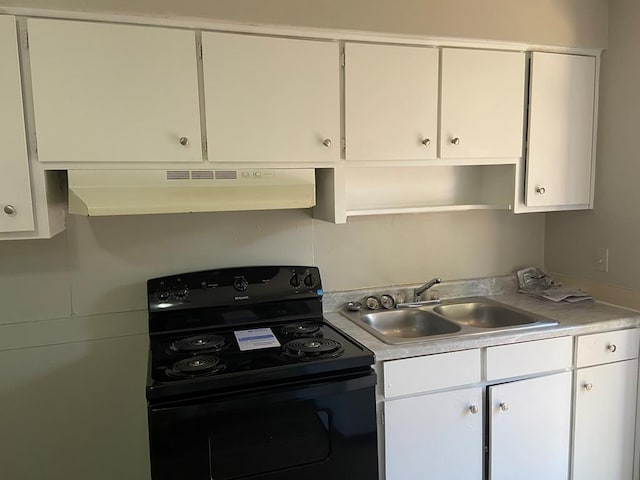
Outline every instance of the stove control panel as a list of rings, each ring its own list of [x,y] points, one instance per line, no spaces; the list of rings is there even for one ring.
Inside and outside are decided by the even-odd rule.
[[[307,266],[261,266],[259,267],[244,267],[202,271],[152,279],[147,282],[149,311],[165,311],[222,306],[228,306],[313,298],[321,299],[323,294],[319,271],[317,267]]]

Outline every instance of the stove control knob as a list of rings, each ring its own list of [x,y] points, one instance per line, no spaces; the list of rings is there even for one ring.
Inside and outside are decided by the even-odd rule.
[[[171,292],[168,290],[160,290],[155,293],[156,298],[160,301],[166,301],[170,296]]]
[[[174,291],[174,296],[179,300],[183,300],[187,298],[189,294],[189,290],[187,285],[185,285],[181,287]]]
[[[241,276],[242,277],[235,278],[233,284],[234,289],[238,291],[243,291],[247,290],[249,283],[245,277]]]
[[[301,284],[300,278],[299,278],[298,274],[294,272],[290,280],[290,285],[294,288],[298,288]]]
[[[311,273],[308,273],[304,279],[304,285],[310,288],[314,286],[316,282],[315,283],[315,279]]]

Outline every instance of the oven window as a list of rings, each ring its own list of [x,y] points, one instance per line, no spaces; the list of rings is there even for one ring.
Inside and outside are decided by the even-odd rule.
[[[255,409],[250,412],[245,411],[216,418],[217,424],[211,426],[209,437],[211,478],[218,480],[231,480],[249,478],[253,475],[281,470],[325,461],[331,453],[330,418],[328,412],[317,409],[313,402],[282,405],[284,411],[266,408]]]

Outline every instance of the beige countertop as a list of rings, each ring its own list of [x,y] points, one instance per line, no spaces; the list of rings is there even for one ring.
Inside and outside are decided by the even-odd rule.
[[[326,320],[374,352],[377,361],[382,361],[424,355],[521,342],[570,335],[580,335],[629,328],[640,327],[640,312],[595,301],[590,301],[574,304],[553,302],[518,293],[504,293],[499,295],[489,295],[490,299],[558,322],[558,325],[531,330],[517,330],[465,335],[449,335],[445,337],[431,336],[419,342],[399,345],[386,344],[372,335],[338,312],[325,313]]]

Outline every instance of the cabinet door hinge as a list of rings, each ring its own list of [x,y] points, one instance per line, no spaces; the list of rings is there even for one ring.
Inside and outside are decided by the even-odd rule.
[[[208,152],[208,143],[206,138],[204,138],[203,141],[203,146],[204,152]]]
[[[203,48],[201,43],[199,46],[199,58],[202,59],[203,59]]]
[[[341,58],[340,63],[341,61],[341,67],[343,67],[344,69],[346,62],[346,56],[344,51],[342,51],[341,54]]]
[[[28,49],[29,49],[29,36],[27,31],[25,31],[25,48]]]
[[[346,141],[345,137],[342,137],[341,140],[341,145],[342,153],[345,157],[346,155]]]

